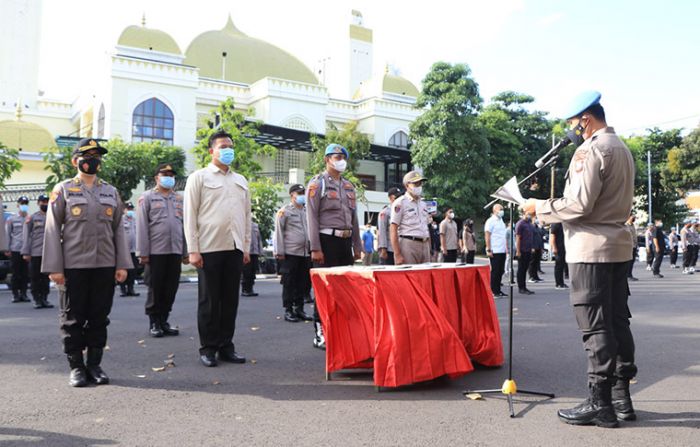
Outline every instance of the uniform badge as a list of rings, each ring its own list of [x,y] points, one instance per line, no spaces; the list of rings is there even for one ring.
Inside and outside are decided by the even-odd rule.
[[[58,198],[60,194],[60,192],[58,191],[52,191],[50,194],[50,201],[51,203],[55,202]]]
[[[329,191],[328,193],[328,197],[331,199],[338,199],[338,192],[336,191]]]
[[[308,189],[309,195],[311,198],[315,197],[318,187],[319,186],[315,183],[311,183]]]
[[[105,210],[105,214],[109,217],[112,217],[113,213],[113,209],[111,207],[107,207]]]
[[[81,215],[82,211],[80,207],[76,206],[75,206],[71,208],[71,214],[76,217]]]
[[[283,209],[280,209],[277,214],[277,216],[281,218],[281,217],[285,216],[283,215],[285,214]]]
[[[67,191],[72,192],[81,192],[81,188],[77,187],[71,187],[67,189],[69,190]]]
[[[395,206],[394,209],[395,212],[397,213],[401,211],[401,207],[399,206]]]

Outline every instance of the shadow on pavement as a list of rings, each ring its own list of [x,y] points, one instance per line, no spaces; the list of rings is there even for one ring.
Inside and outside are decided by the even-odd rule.
[[[0,427],[0,446],[49,446],[53,447],[68,446],[91,446],[116,445],[115,441],[103,439],[94,439],[60,433],[35,430],[18,428]]]

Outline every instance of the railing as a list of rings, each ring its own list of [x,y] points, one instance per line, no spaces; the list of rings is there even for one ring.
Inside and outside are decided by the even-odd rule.
[[[31,201],[36,201],[41,194],[47,194],[46,189],[47,185],[43,183],[32,183],[30,184],[22,184],[6,185],[4,189],[0,189],[0,196],[5,204],[15,202],[22,196],[26,196]]]

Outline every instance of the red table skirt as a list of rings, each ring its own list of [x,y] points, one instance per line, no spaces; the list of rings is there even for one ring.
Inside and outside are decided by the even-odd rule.
[[[375,386],[394,387],[428,380],[445,375],[457,377],[473,370],[471,360],[486,366],[499,366],[503,364],[503,351],[498,318],[489,285],[489,266],[471,266],[449,267],[443,266],[438,268],[386,269],[324,268],[311,270],[311,277],[326,339],[326,371],[330,373],[341,369],[360,368],[373,368]]]

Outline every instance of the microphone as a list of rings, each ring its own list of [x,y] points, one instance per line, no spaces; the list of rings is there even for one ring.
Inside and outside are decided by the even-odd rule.
[[[560,150],[567,146],[571,143],[571,139],[566,135],[561,141],[554,146],[545,154],[541,158],[536,161],[535,166],[540,169],[552,156],[557,155]]]

